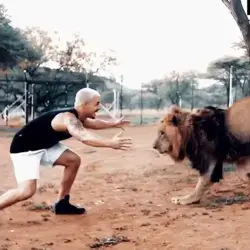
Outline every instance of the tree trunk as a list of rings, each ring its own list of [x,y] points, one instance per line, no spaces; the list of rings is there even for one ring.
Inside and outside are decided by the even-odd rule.
[[[226,85],[227,99],[227,107],[229,107],[230,93],[230,88],[229,84]]]
[[[242,2],[239,0],[221,0],[229,10],[231,14],[235,20],[242,34],[244,42],[245,42],[247,49],[247,54],[250,59],[250,26],[248,17],[242,5]]]
[[[242,36],[247,48],[247,54],[250,59],[250,26],[248,18],[246,12],[245,12],[241,2],[240,0],[221,0],[229,10],[231,14],[236,22],[241,32]]]

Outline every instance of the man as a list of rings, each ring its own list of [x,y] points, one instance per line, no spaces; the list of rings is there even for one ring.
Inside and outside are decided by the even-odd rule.
[[[40,170],[40,164],[53,166],[60,165],[64,166],[64,172],[62,178],[57,202],[53,205],[53,211],[57,214],[83,214],[86,209],[72,205],[69,201],[70,195],[70,191],[76,177],[80,164],[80,157],[69,149],[63,144],[59,142],[72,137],[89,146],[98,147],[106,147],[116,149],[126,150],[131,148],[131,138],[122,138],[117,135],[111,139],[102,139],[89,133],[85,128],[96,129],[104,129],[114,127],[119,127],[130,123],[122,118],[115,121],[107,121],[95,119],[95,114],[100,108],[100,94],[95,90],[88,88],[83,88],[77,92],[75,99],[74,108],[52,111],[46,113],[30,122],[17,132],[13,139],[10,148],[10,154],[14,167],[14,171],[17,183],[17,188],[8,191],[0,197],[0,211],[16,203],[30,198],[35,194]]]

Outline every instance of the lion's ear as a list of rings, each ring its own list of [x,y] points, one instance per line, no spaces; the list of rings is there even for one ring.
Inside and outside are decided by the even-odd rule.
[[[172,114],[168,115],[165,119],[165,120],[167,123],[177,127],[178,126],[180,125],[180,118],[179,116],[174,114]]]
[[[170,109],[170,113],[174,113],[172,114],[176,113],[177,114],[182,112],[181,108],[179,106],[175,105],[171,105]]]
[[[172,118],[172,123],[174,126],[178,126],[180,123],[180,121],[176,115],[175,114]]]

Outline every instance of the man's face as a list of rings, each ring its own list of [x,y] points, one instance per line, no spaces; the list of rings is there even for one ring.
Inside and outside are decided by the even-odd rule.
[[[100,98],[101,97],[97,96],[93,98],[92,101],[85,105],[85,107],[84,107],[87,117],[91,118],[95,118],[96,116],[96,111],[97,113],[100,109]]]

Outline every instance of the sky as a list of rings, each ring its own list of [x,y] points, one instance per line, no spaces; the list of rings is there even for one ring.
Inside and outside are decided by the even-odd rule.
[[[110,48],[116,50],[120,63],[120,67],[115,73],[124,75],[124,85],[134,88],[140,87],[141,83],[150,81],[151,79],[160,78],[173,70],[181,72],[192,70],[205,72],[209,62],[226,55],[239,55],[239,52],[232,48],[232,44],[241,38],[241,34],[234,20],[228,10],[220,0],[138,0],[134,1],[120,0],[80,0],[60,1],[45,0],[41,1],[21,0],[0,0],[6,7],[11,18],[13,25],[22,28],[33,26],[37,26],[49,31],[57,31],[63,39],[67,40],[75,33],[79,33],[86,41],[96,47],[103,49]],[[245,8],[246,0],[241,0]]]

